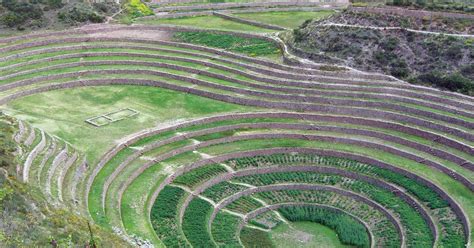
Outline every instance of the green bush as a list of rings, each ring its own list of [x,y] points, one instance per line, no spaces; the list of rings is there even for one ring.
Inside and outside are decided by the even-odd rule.
[[[459,73],[454,73],[447,75],[443,75],[439,73],[433,72],[422,74],[408,81],[412,82],[410,83],[425,84],[430,85],[450,90],[469,95],[474,95],[474,84],[473,80],[465,77]]]
[[[410,71],[407,64],[406,63],[403,59],[395,59],[397,60],[393,60],[390,64],[391,68],[390,70],[390,74],[398,78],[404,78],[408,76],[410,72]]]
[[[58,9],[63,7],[64,5],[62,1],[63,0],[47,0],[47,2],[48,6],[52,8],[53,9]]]
[[[127,15],[128,16],[132,18],[136,18],[151,15],[155,14],[154,13],[150,8],[139,0],[129,0],[128,2],[124,4],[123,8]]]
[[[40,20],[43,16],[43,12],[41,8],[37,5],[35,5],[25,2],[20,3],[15,0],[7,0],[2,2],[2,6],[8,10],[6,14],[1,17],[1,22],[5,25],[9,27],[18,27],[24,24],[30,20]]]
[[[82,3],[78,3],[73,5],[69,8],[58,13],[58,18],[62,21],[69,24],[73,25],[79,23],[91,22],[94,23],[100,23],[105,21],[105,16],[98,13],[89,5]]]

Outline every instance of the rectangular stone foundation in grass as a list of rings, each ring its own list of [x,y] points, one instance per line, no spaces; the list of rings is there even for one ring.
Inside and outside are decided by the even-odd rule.
[[[96,127],[100,127],[103,126],[128,118],[138,115],[139,113],[138,111],[131,108],[123,108],[123,109],[96,116],[85,120],[85,122],[90,124]]]

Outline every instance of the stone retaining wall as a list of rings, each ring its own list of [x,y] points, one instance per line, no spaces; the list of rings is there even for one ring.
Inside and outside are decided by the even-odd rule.
[[[178,31],[213,32],[217,33],[230,34],[243,37],[264,39],[277,44],[281,47],[284,45],[273,39],[260,34],[253,34],[237,32],[214,30],[205,30],[197,28],[190,28],[165,25],[155,26],[131,25],[133,26],[115,26],[108,28],[101,28],[89,30],[75,30],[64,32],[60,32],[36,34],[15,37],[13,38],[25,39],[42,38],[50,36],[59,36],[85,34],[105,32],[135,29],[154,31]],[[287,65],[282,65],[272,62],[260,59],[250,57],[216,49],[200,46],[182,43],[133,39],[127,38],[117,39],[109,38],[108,41],[136,42],[140,41],[144,43],[170,45],[174,45],[178,47],[194,49],[232,57],[238,59],[245,60],[254,63],[273,67],[279,69],[287,70],[290,68],[294,70],[304,71],[308,72],[314,70],[314,68],[301,68],[291,67]],[[72,40],[65,40],[63,39],[57,42],[51,39],[47,41],[38,41],[34,45],[33,42],[20,44],[3,48],[0,48],[0,52],[11,51],[17,49],[21,49],[33,46],[39,46],[49,44],[71,42],[75,42]],[[357,75],[368,79],[387,80],[391,80],[391,78],[383,75],[375,74],[358,73],[350,72],[345,72],[354,76]],[[104,40],[104,38],[96,38],[88,37],[76,42],[98,41]],[[337,75],[342,72],[322,71],[318,71],[318,73],[325,73],[329,75]]]
[[[307,165],[305,166],[286,166],[282,167],[278,166],[265,167],[253,169],[246,169],[237,171],[233,173],[228,173],[223,175],[219,175],[207,182],[203,184],[197,189],[193,191],[196,195],[200,194],[210,187],[221,182],[230,180],[234,178],[256,175],[283,172],[309,172],[329,174],[333,174],[349,178],[366,182],[394,193],[398,197],[402,199],[413,208],[417,210],[425,221],[430,229],[435,240],[438,240],[438,232],[433,220],[424,207],[416,200],[401,190],[382,180],[352,172],[336,168],[330,167],[311,166]],[[220,209],[216,208],[211,215],[208,223],[211,225],[215,217]],[[194,194],[189,196],[193,198]]]
[[[29,154],[23,165],[23,173],[22,171],[23,182],[28,182],[29,178],[29,171],[32,164],[35,159],[44,149],[46,144],[46,139],[45,134],[42,130],[41,133],[41,139],[37,146],[34,147],[34,148]]]
[[[241,197],[250,195],[256,193],[272,191],[291,190],[304,190],[325,191],[334,192],[334,193],[352,198],[369,206],[375,209],[384,214],[387,218],[395,227],[401,240],[402,248],[406,241],[406,239],[403,226],[397,218],[391,213],[379,204],[361,195],[348,191],[333,187],[327,186],[316,185],[300,184],[288,184],[286,185],[275,185],[263,186],[242,191],[226,199],[222,202],[216,207],[217,211],[218,211],[234,201]],[[185,207],[183,203],[183,208]]]
[[[254,26],[263,28],[267,29],[276,30],[285,30],[285,28],[278,26],[264,23],[256,21],[246,19],[235,16],[232,15],[219,12],[213,12],[213,15],[220,17],[224,19],[230,20],[236,22]]]
[[[393,91],[397,91],[402,92],[406,96],[430,100],[436,102],[442,101],[447,104],[456,104],[461,105],[468,108],[472,108],[472,105],[458,102],[454,101],[450,99],[446,99],[439,97],[432,96],[425,94],[421,94],[412,92],[408,92],[401,89],[407,89],[418,90],[426,92],[434,93],[443,95],[454,96],[454,95],[458,96],[459,94],[452,93],[448,92],[443,92],[431,88],[427,88],[418,86],[408,85],[397,85],[397,88],[401,88],[399,89],[373,89],[387,93],[393,93]],[[158,42],[164,45],[175,45],[178,47],[195,49],[196,47],[193,45],[184,44],[180,43],[166,42]],[[340,75],[335,77],[346,78],[351,78],[345,73],[325,73],[328,74],[333,74],[333,76],[338,74]],[[94,41],[121,41],[116,39],[102,39],[98,40],[94,39]],[[459,99],[465,100],[464,99],[471,101],[471,98],[467,96],[459,97]],[[278,80],[273,80],[265,79],[273,83],[282,83]],[[141,40],[142,42],[149,43],[157,43],[152,41],[146,40]],[[70,40],[60,40],[57,42],[73,42]],[[132,41],[129,39],[122,40],[123,42]],[[206,48],[203,48],[203,51],[210,51]],[[246,56],[236,56],[240,59]],[[91,39],[81,40],[84,42]],[[330,84],[326,87],[332,87]],[[347,86],[353,89],[353,86]],[[28,44],[26,47],[30,47]]]
[[[430,188],[439,194],[442,199],[446,200],[456,215],[461,221],[464,227],[464,231],[468,244],[470,241],[470,223],[461,207],[445,192],[435,184],[413,173],[386,163],[366,156],[343,152],[310,148],[272,148],[270,149],[264,149],[220,155],[209,159],[204,159],[194,163],[186,168],[180,168],[177,173],[186,172],[194,168],[198,168],[207,164],[218,163],[233,159],[246,157],[265,156],[275,154],[295,153],[308,154],[313,154],[323,156],[329,156],[350,159],[375,166],[392,171],[405,176],[418,182]],[[152,205],[155,201],[158,194],[164,186],[172,182],[175,177],[174,176],[170,176],[162,183],[152,195],[148,207],[148,213],[150,213]]]
[[[223,95],[206,91],[205,95],[202,95],[204,91],[180,86],[167,84],[170,87],[177,90],[184,90],[189,93],[196,92],[200,92],[201,96],[207,96],[214,99],[225,101],[232,99],[231,103],[253,106],[259,106],[271,108],[296,110],[303,111],[330,112],[335,114],[348,115],[352,115],[368,117],[378,117],[385,119],[411,123],[452,134],[470,141],[474,141],[474,135],[456,128],[446,126],[414,117],[373,109],[357,108],[351,107],[351,108],[328,105],[317,105],[311,104],[318,99],[320,104],[324,98],[304,96],[285,95],[262,92],[258,92],[204,82],[196,79],[191,79],[193,84],[225,90],[228,90],[236,93],[276,99],[296,99],[304,103],[293,103],[271,102],[255,99],[246,99]],[[63,68],[71,66],[94,65],[136,65],[155,66],[181,70],[185,70],[185,68],[177,65],[168,65],[163,63],[155,62],[121,61],[94,61],[90,62],[80,62],[53,66],[49,69],[56,68]],[[463,126],[467,128],[472,128],[474,124],[454,118],[448,117],[427,111],[415,109],[409,109],[398,105],[390,106],[398,111],[403,111],[444,121]],[[16,96],[14,94],[1,100],[0,104]],[[172,73],[169,77],[176,79],[181,77]],[[153,75],[166,75],[166,73],[154,72]],[[328,104],[340,104],[333,102],[337,100],[333,100]],[[154,83],[150,79],[148,83]],[[29,90],[23,93],[31,93]],[[342,104],[348,104],[344,100]],[[197,71],[196,73],[202,74]]]
[[[104,80],[89,80],[77,81],[61,84],[50,85],[31,90],[27,90],[11,95],[0,100],[0,104],[4,104],[14,99],[24,96],[47,91],[63,88],[68,88],[84,86],[105,85],[121,84],[140,85],[161,87],[165,88],[189,93],[217,100],[249,106],[255,106],[271,108],[325,112],[336,114],[371,117],[380,117],[383,119],[394,120],[411,123],[416,125],[438,130],[457,135],[464,136],[469,139],[472,135],[463,132],[459,130],[454,130],[451,128],[412,117],[374,110],[360,110],[353,108],[347,108],[331,107],[295,103],[291,105],[283,102],[270,102],[254,99],[247,99],[213,93],[196,89],[179,86],[151,80],[114,79]],[[472,152],[473,149],[468,147],[468,151]]]
[[[349,215],[354,218],[365,227],[366,231],[368,232],[371,245],[369,246],[372,248],[376,245],[374,241],[374,235],[370,229],[369,225],[363,221],[359,218],[344,210],[334,207],[326,205],[310,203],[296,202],[292,202],[290,203],[286,203],[274,204],[257,209],[246,216],[245,220],[241,222],[238,228],[237,236],[240,236],[241,230],[247,222],[255,217],[268,211],[276,210],[280,208],[292,206],[296,207],[311,206],[328,209],[345,214]]]

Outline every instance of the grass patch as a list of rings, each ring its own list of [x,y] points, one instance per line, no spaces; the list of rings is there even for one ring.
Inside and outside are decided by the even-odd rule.
[[[137,20],[137,23],[155,25],[164,24],[185,26],[202,28],[207,29],[214,29],[228,31],[238,31],[249,32],[262,33],[275,32],[272,30],[266,29],[250,25],[240,23],[228,20],[215,16],[198,16],[194,17],[167,18],[150,18]]]
[[[306,21],[312,19],[321,19],[327,17],[331,15],[336,12],[329,10],[325,10],[321,11],[316,11],[312,12],[306,11],[282,11],[266,12],[244,13],[238,13],[232,14],[242,18],[279,26],[288,28],[293,29],[298,27]]]
[[[6,111],[52,134],[60,137],[75,145],[77,149],[86,152],[89,161],[94,164],[97,158],[116,140],[129,134],[157,124],[173,120],[178,116],[182,118],[191,118],[206,115],[246,109],[240,106],[216,101],[184,93],[153,87],[119,86],[98,86],[54,91],[37,94],[18,99],[9,104]],[[131,106],[140,112],[138,116],[96,129],[83,120],[95,115]]]
[[[263,39],[253,38],[245,38],[227,34],[221,34],[209,32],[179,32],[174,35],[174,37],[177,41],[184,42],[218,48],[240,53],[246,54],[250,56],[260,56],[277,54],[281,53],[277,45],[269,41]]]
[[[353,247],[344,245],[340,240],[337,233],[330,228],[324,225],[312,222],[306,221],[297,221],[299,222],[294,222],[290,225],[286,224],[282,224],[277,227],[271,231],[269,235],[270,235],[274,245],[274,247],[280,248],[287,247],[321,247],[344,248]],[[302,242],[298,238],[298,234],[304,234],[311,238]]]

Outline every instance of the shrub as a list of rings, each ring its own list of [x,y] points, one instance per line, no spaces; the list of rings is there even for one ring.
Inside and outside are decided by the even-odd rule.
[[[410,71],[407,64],[406,64],[405,60],[401,59],[397,59],[397,60],[392,61],[390,65],[391,65],[390,74],[396,77],[400,78],[404,78],[408,76],[410,72]]]
[[[388,38],[383,40],[380,45],[382,49],[389,51],[393,51],[398,45],[399,44],[399,40],[395,37],[390,37]]]
[[[127,14],[129,16],[132,18],[136,18],[144,16],[153,15],[154,13],[150,8],[139,0],[130,0],[123,6],[124,10]]]
[[[105,21],[105,16],[98,14],[91,6],[81,3],[76,3],[69,8],[65,10],[58,13],[58,18],[62,21],[66,23],[74,25],[74,24],[88,22],[96,23],[100,23]]]
[[[14,0],[8,0],[2,2],[2,6],[6,8],[9,12],[1,17],[1,22],[5,25],[9,27],[17,27],[22,25],[31,19],[36,20],[40,20],[43,16],[43,11],[39,6],[28,3],[19,3]]]
[[[445,54],[446,57],[452,60],[457,60],[462,58],[463,54],[462,50],[462,46],[458,44],[453,44],[455,45],[452,45],[446,49]]]
[[[459,73],[455,73],[445,76],[439,73],[433,72],[422,74],[416,78],[409,81],[412,83],[418,83],[431,85],[439,87],[453,91],[456,91],[461,93],[470,95],[474,95],[474,82],[466,77]]]
[[[11,13],[8,13],[4,16],[2,18],[2,23],[7,26],[10,27],[14,27],[19,24],[22,24],[25,20],[20,16],[14,13],[10,12]]]
[[[52,8],[53,9],[58,9],[63,7],[64,5],[62,1],[63,0],[47,0],[47,2],[48,6]]]

